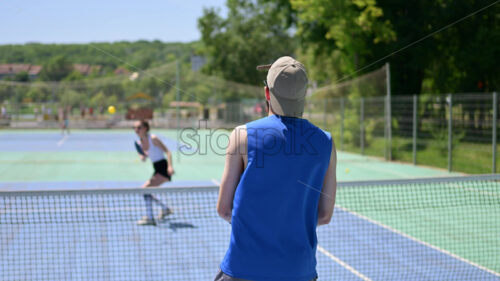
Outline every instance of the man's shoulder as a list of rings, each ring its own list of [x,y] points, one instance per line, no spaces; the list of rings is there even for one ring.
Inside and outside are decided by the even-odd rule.
[[[308,129],[311,129],[316,131],[319,135],[324,137],[331,140],[332,136],[330,132],[323,129],[322,129],[311,122],[309,120],[305,119],[303,120],[307,121],[304,123],[307,124]]]
[[[246,124],[238,126],[233,130],[233,132],[234,136],[235,134],[236,139],[239,144],[243,144],[246,143],[247,133],[247,128]]]

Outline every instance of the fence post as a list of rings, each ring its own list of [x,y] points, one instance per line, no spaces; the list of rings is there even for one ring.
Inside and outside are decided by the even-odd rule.
[[[387,100],[387,122],[388,146],[388,160],[392,160],[392,123],[391,102],[391,85],[390,80],[391,82],[390,71],[390,64],[386,62],[386,88],[387,94],[386,92]]]
[[[385,124],[386,130],[386,145],[385,145],[387,152],[387,160],[391,161],[392,159],[392,128],[391,107],[391,100],[390,96],[386,96],[385,98],[386,116],[386,126]]]
[[[495,174],[496,172],[496,165],[497,145],[497,130],[498,122],[498,96],[497,92],[493,92],[493,121],[492,142],[492,152],[493,156],[492,163],[492,173]]]
[[[387,160],[388,160],[388,139],[387,116],[387,105],[386,98],[385,96],[383,100],[384,106],[384,159]]]
[[[413,141],[413,164],[416,165],[417,161],[417,154],[416,156],[417,150],[417,126],[418,122],[417,117],[418,101],[418,97],[417,95],[413,95]]]
[[[177,104],[176,108],[177,128],[177,163],[180,163],[181,152],[180,149],[180,109],[179,105],[180,101],[180,64],[178,60],[176,62],[176,98]]]
[[[345,105],[344,103],[344,99],[343,96],[340,100],[341,111],[340,114],[340,127],[341,125],[340,132],[340,148],[341,152],[343,150],[344,136],[344,109]]]
[[[364,144],[365,140],[364,133],[364,99],[365,98],[361,97],[360,102],[360,139],[361,155],[364,155]]]
[[[451,172],[452,170],[452,146],[453,136],[452,134],[453,130],[452,125],[453,127],[452,116],[452,109],[453,105],[452,98],[452,94],[448,94],[447,99],[449,105],[448,130],[448,171]]]

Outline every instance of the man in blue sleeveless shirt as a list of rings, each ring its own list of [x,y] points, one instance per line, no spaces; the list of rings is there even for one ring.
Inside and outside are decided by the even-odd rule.
[[[220,216],[232,225],[230,244],[215,280],[220,281],[254,280],[259,281],[308,281],[317,279],[315,254],[317,245],[316,226],[324,224],[328,224],[333,214],[336,189],[336,152],[334,143],[330,134],[318,128],[302,117],[308,80],[305,67],[301,63],[290,57],[282,57],[270,65],[257,67],[260,69],[268,69],[265,91],[265,96],[270,108],[268,117],[263,118],[238,127],[231,133],[217,206],[217,210]]]

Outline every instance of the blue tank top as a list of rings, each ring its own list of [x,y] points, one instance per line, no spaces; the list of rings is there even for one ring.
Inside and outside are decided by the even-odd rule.
[[[246,124],[248,140],[248,164],[241,177],[234,196],[231,225],[232,229],[229,248],[221,264],[221,270],[228,275],[238,278],[261,281],[267,280],[308,281],[316,277],[316,260],[315,256],[317,243],[316,231],[317,223],[318,203],[324,179],[329,163],[332,145],[331,136],[304,119],[273,115]]]

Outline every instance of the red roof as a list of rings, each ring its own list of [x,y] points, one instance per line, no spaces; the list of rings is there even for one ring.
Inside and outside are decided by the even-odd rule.
[[[31,66],[28,72],[31,75],[38,75],[42,69],[42,66],[38,65],[31,65]]]
[[[0,75],[15,75],[23,71],[28,72],[29,75],[38,75],[42,69],[42,65],[20,64],[0,64]],[[78,71],[84,75],[87,75],[93,72],[93,71],[100,72],[102,65],[76,64],[73,65],[74,70]]]
[[[30,65],[28,64],[3,64],[1,65],[0,66],[0,74],[9,75],[14,75],[20,72],[24,71],[28,72],[30,67]]]
[[[95,71],[99,72],[101,70],[102,66],[100,65],[80,64],[74,64],[73,67],[73,69],[79,72],[84,75],[88,75]]]
[[[124,74],[128,74],[130,72],[127,69],[120,67],[116,69],[115,69],[114,73],[118,75]]]
[[[74,70],[79,72],[84,75],[88,74],[90,67],[90,65],[88,64],[74,64],[73,67]]]

